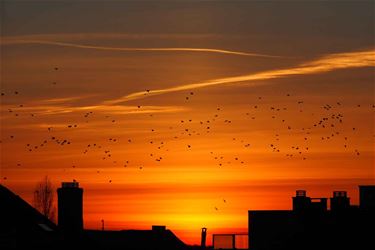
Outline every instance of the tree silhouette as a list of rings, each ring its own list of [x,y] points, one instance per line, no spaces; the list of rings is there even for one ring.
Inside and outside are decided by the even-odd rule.
[[[34,197],[33,201],[34,207],[38,210],[51,221],[55,222],[55,214],[56,208],[54,205],[54,188],[52,183],[48,177],[49,176],[45,176],[36,186],[34,190]]]

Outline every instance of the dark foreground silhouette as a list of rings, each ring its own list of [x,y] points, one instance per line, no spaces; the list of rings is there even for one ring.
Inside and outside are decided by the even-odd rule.
[[[293,199],[293,210],[289,211],[285,210],[263,211],[249,211],[249,241],[251,250],[317,250],[321,249],[342,250],[357,250],[375,249],[375,186],[360,186],[360,205],[356,206],[350,205],[350,200],[345,191],[335,191],[330,199],[330,210],[327,209],[327,198],[309,198],[304,190],[297,190],[296,195]]]
[[[131,230],[115,231],[83,230],[77,211],[73,211],[73,218],[66,210],[63,219],[67,220],[62,224],[66,227],[59,227],[49,220],[26,202],[5,187],[0,184],[0,249],[88,249],[100,249],[149,250],[171,250],[188,249],[188,247],[169,230],[162,226],[153,226],[152,230]],[[70,218],[74,220],[78,219],[78,223],[69,223]],[[65,209],[71,209],[73,204],[68,204]],[[65,205],[59,204],[59,209]],[[67,228],[72,229],[72,231],[67,231]],[[74,190],[67,190],[69,192]]]
[[[59,225],[56,225],[18,196],[0,184],[0,250],[13,249],[84,249],[113,250],[117,249],[130,250],[158,250],[213,249],[206,246],[206,229],[202,229],[202,246],[187,246],[164,226],[152,226],[152,230],[128,230],[116,231],[100,230],[84,230],[83,225],[83,211],[82,207],[83,189],[75,182],[62,183],[62,187],[58,189],[58,205]],[[293,200],[293,210],[257,211],[249,211],[249,250],[317,250],[321,249],[354,250],[360,250],[375,249],[374,237],[375,233],[375,186],[360,186],[360,202],[359,206],[350,205],[350,200],[345,191],[336,191],[330,199],[330,211],[327,205],[327,198],[309,198],[304,190],[298,190]],[[218,244],[214,243],[214,248],[219,250]],[[235,242],[232,249],[235,249]]]

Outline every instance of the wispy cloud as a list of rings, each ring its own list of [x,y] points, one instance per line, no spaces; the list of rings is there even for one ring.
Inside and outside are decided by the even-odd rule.
[[[257,57],[272,58],[283,58],[280,56],[270,55],[258,53],[254,53],[230,50],[209,48],[201,48],[179,47],[144,47],[114,47],[104,46],[88,45],[72,43],[54,41],[40,40],[20,40],[4,39],[1,44],[4,45],[30,44],[37,44],[58,46],[85,49],[87,49],[113,51],[134,52],[134,51],[153,52],[199,52],[210,53],[225,54],[243,56]]]
[[[98,95],[94,94],[90,94],[88,95],[75,96],[69,97],[55,98],[39,100],[38,103],[63,103],[75,101],[81,100],[83,99],[93,97]]]
[[[13,113],[21,113],[25,112],[34,114],[39,115],[51,115],[64,114],[83,111],[84,112],[92,111],[95,112],[101,112],[106,114],[117,115],[132,114],[155,113],[168,113],[179,112],[187,110],[187,108],[178,106],[144,106],[140,107],[136,106],[112,105],[95,105],[79,106],[57,105],[48,105],[41,104],[37,105],[31,105],[24,107],[15,107],[11,105],[2,105],[0,109],[4,112],[11,109]],[[3,115],[2,118],[6,118]]]
[[[194,39],[219,39],[228,38],[228,34],[208,33],[143,33],[98,33],[92,32],[94,33],[57,33],[35,34],[28,35],[8,36],[3,36],[0,44],[14,44],[18,41],[27,40],[59,41],[68,42],[74,41],[113,40],[153,40],[158,39],[163,40],[167,40]],[[231,34],[229,38],[241,38],[248,37],[248,34]]]
[[[270,84],[270,82],[259,82],[263,80],[286,77],[286,76],[322,73],[341,69],[363,67],[375,67],[375,50],[366,50],[368,51],[331,54],[312,61],[306,62],[291,68],[271,70],[250,74],[231,77],[221,78],[204,81],[190,84],[180,85],[168,88],[152,90],[137,92],[112,100],[105,101],[104,104],[115,104],[141,98],[185,90],[190,90],[213,86],[253,81],[252,86],[256,86]]]

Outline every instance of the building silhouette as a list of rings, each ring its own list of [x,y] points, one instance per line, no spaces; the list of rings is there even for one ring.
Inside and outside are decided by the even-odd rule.
[[[360,193],[359,197],[360,203],[359,205],[361,210],[368,211],[375,211],[375,185],[371,186],[359,186]]]
[[[362,250],[375,248],[375,242],[372,237],[375,233],[375,186],[359,186],[360,202],[359,206],[350,205],[350,199],[347,195],[347,191],[334,191],[330,201],[331,209],[327,210],[327,198],[312,198],[308,197],[305,190],[296,190],[296,196],[292,198],[293,210],[266,210],[248,211],[249,235],[249,250],[293,250],[302,249],[306,250],[327,249],[351,250],[360,249]]]
[[[0,249],[4,250],[7,249],[54,249],[55,245],[59,241],[58,228],[57,226],[25,201],[5,187],[0,184]]]
[[[201,249],[206,249],[206,243],[207,231],[207,227],[206,229],[205,227],[201,229]]]
[[[297,190],[296,192],[296,196],[292,198],[293,200],[293,211],[300,212],[322,212],[327,210],[327,198],[315,198],[307,197],[306,195],[306,191],[304,190]]]
[[[375,232],[375,186],[359,186],[360,205],[350,205],[350,199],[345,191],[334,191],[331,198],[313,198],[308,196],[306,190],[297,190],[296,194],[292,199],[292,210],[266,210],[248,211],[249,232],[248,239],[250,250],[306,250],[327,249],[352,250],[356,249],[365,250],[375,248],[374,238]],[[119,249],[130,250],[174,250],[197,249],[197,247],[188,247],[177,237],[163,225],[152,226],[151,230],[122,230],[118,231],[104,230],[88,230],[83,228],[83,189],[75,182],[64,182],[58,190],[58,226],[52,222],[22,199],[4,186],[0,185],[0,250],[15,249],[82,249],[115,250]],[[227,246],[232,249],[237,248],[236,235],[213,235],[215,245],[221,248]],[[203,229],[200,249],[205,248],[206,228]],[[330,209],[326,206],[329,199]]]
[[[61,188],[57,188],[58,200],[58,225],[60,229],[66,233],[76,234],[83,230],[83,189],[79,187],[79,182],[63,182]]]
[[[336,212],[343,212],[348,211],[349,208],[350,210],[350,199],[351,198],[347,197],[347,192],[345,191],[335,191],[333,192],[333,196],[331,199],[330,197],[331,211]]]
[[[83,218],[82,207],[83,190],[77,182],[63,182],[61,188],[58,188],[58,226],[56,225],[25,201],[8,189],[0,184],[0,250],[17,249],[42,249],[70,250],[74,249],[107,250],[182,250],[189,249],[174,233],[166,228],[166,226],[152,226],[151,230],[121,230],[117,231],[105,230],[88,230],[83,228]]]

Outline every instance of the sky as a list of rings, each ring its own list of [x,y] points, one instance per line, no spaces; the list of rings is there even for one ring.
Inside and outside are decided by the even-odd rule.
[[[305,189],[311,197],[331,197],[334,190],[347,190],[352,202],[358,205],[358,185],[374,184],[374,116],[375,18],[373,1],[112,1],[31,1],[1,1],[1,55],[1,138],[0,181],[31,204],[35,184],[47,175],[57,189],[62,181],[78,181],[84,190],[84,228],[99,229],[103,218],[107,229],[149,229],[153,225],[165,225],[186,243],[199,244],[201,227],[208,227],[209,241],[213,233],[247,233],[247,210],[291,209],[291,198],[297,189]]]

